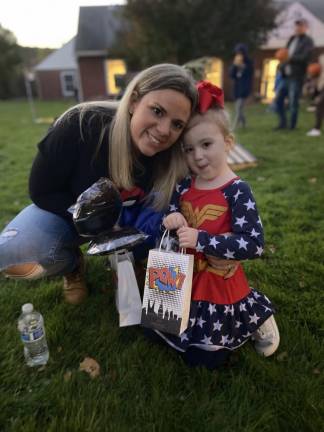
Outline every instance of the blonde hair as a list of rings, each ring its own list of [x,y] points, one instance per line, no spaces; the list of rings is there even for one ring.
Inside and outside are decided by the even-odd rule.
[[[208,109],[205,113],[195,112],[189,121],[186,128],[184,133],[188,132],[191,128],[195,126],[199,123],[205,120],[210,121],[216,124],[224,137],[232,136],[234,140],[233,129],[232,131],[230,116],[228,112],[222,108],[215,107]]]
[[[192,110],[196,107],[197,97],[197,91],[193,79],[184,68],[173,64],[159,64],[144,70],[136,76],[128,85],[120,102],[110,130],[109,157],[109,171],[112,179],[118,187],[129,190],[134,186],[133,170],[136,163],[138,163],[131,139],[130,130],[131,117],[129,111],[131,103],[141,98],[150,92],[165,89],[176,90],[190,99]],[[155,209],[161,210],[168,205],[177,182],[187,174],[188,170],[181,151],[180,139],[168,149],[155,155],[152,160],[154,177],[152,191],[152,204]]]

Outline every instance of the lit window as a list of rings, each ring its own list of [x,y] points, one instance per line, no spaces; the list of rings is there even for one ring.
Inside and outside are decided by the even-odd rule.
[[[114,60],[106,60],[106,83],[107,93],[111,95],[118,95],[122,89],[120,85],[120,80],[121,76],[126,74],[126,65],[124,61],[116,59]]]
[[[262,73],[260,93],[262,97],[264,102],[270,102],[274,98],[275,94],[274,90],[275,86],[276,74],[279,62],[277,59],[265,59],[263,63],[263,68]]]
[[[216,58],[210,58],[206,65],[206,79],[212,83],[213,84],[219,87],[222,87],[223,83],[223,63],[220,59]]]

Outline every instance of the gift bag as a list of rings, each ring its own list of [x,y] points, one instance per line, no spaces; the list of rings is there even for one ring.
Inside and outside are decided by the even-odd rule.
[[[144,326],[172,334],[179,335],[187,328],[189,316],[190,308],[193,268],[194,256],[184,253],[179,253],[160,249],[164,239],[164,232],[159,249],[154,249],[150,250],[148,259],[143,300],[141,323]]]
[[[132,253],[125,250],[114,253],[109,258],[112,269],[116,272],[117,278],[116,305],[119,315],[119,326],[121,327],[140,324],[141,320],[141,299],[133,265],[133,260]]]

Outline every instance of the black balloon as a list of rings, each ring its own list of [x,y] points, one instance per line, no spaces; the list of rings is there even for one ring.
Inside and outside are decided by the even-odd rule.
[[[104,234],[112,229],[117,222],[122,209],[122,198],[117,188],[112,181],[107,178],[102,177],[95,183],[81,194],[78,197],[73,213],[73,220],[77,230],[80,235],[86,237],[93,237]]]
[[[121,249],[127,248],[131,248],[140,243],[146,240],[149,236],[136,228],[130,227],[121,228],[115,229],[111,231],[105,235],[94,239],[90,243],[86,254],[93,255],[102,255],[109,254]]]

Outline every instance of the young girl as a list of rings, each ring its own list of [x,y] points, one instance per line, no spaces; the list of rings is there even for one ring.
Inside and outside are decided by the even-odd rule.
[[[253,259],[260,257],[263,251],[263,233],[261,221],[257,211],[256,204],[249,185],[238,177],[227,164],[227,154],[232,146],[234,138],[230,132],[228,116],[224,109],[222,90],[203,80],[198,85],[199,101],[198,112],[191,118],[185,132],[183,146],[184,153],[192,174],[177,185],[170,207],[170,212],[162,221],[167,230],[176,229],[180,246],[195,255],[195,263],[189,326],[179,337],[157,332],[167,343],[182,353],[185,360],[192,365],[204,365],[210,368],[216,367],[228,357],[229,353],[242,345],[250,338],[254,339],[257,352],[262,355],[269,356],[275,352],[279,344],[279,334],[273,315],[273,307],[266,296],[250,287],[240,264],[232,278],[224,279],[225,272],[211,268],[206,260],[206,254],[224,259],[235,260]]]

